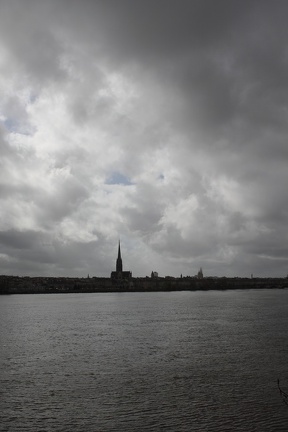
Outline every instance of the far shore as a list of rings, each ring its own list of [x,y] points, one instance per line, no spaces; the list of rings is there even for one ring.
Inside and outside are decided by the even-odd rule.
[[[170,277],[160,277],[130,278],[126,279],[120,278],[113,279],[109,278],[90,277],[84,278],[54,277],[23,277],[2,275],[0,278],[0,294],[23,294],[88,293],[131,292],[158,292],[181,291],[194,291],[225,290],[248,289],[284,289],[288,288],[288,278],[248,278],[206,277],[182,277],[178,278]]]

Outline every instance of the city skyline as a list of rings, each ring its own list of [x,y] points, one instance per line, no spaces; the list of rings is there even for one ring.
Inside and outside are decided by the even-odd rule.
[[[88,274],[109,277],[115,261],[115,246],[120,238],[126,269],[131,269],[135,277],[150,275],[152,271],[176,277],[196,274],[202,267],[205,275],[235,277],[285,277],[288,272],[288,195],[287,191],[288,131],[287,121],[288,103],[287,76],[288,62],[286,17],[288,10],[287,2],[262,0],[180,1],[158,0],[84,1],[52,0],[37,2],[30,0],[2,0],[0,19],[0,87],[1,91],[0,112],[0,274],[27,276],[61,276],[82,277]]]

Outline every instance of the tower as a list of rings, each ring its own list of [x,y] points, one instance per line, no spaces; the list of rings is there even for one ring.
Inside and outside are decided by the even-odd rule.
[[[197,275],[198,279],[203,279],[203,271],[201,266],[200,269],[201,270],[199,270]]]
[[[119,241],[118,252],[118,256],[116,262],[116,272],[118,273],[122,273],[123,268],[122,263],[121,253],[120,244],[120,239]]]
[[[112,271],[111,273],[111,277],[112,279],[121,280],[128,280],[132,278],[132,272],[130,271],[123,271],[123,266],[122,262],[121,251],[120,241],[119,239],[118,250],[118,255],[116,261],[116,271]]]

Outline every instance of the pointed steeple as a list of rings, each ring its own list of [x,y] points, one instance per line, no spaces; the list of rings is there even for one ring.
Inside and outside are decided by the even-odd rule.
[[[120,240],[119,241],[118,252],[118,256],[116,262],[116,272],[118,273],[122,273],[122,260],[121,255]]]
[[[113,283],[117,283],[117,280],[123,282],[128,283],[128,279],[130,281],[132,277],[132,272],[130,271],[123,271],[122,261],[121,252],[121,248],[120,241],[119,239],[118,250],[118,255],[116,261],[116,271],[112,271],[111,274],[111,279],[115,280],[114,281]]]

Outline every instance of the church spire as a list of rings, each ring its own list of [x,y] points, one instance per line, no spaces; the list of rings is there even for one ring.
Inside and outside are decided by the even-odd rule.
[[[122,260],[121,255],[120,240],[119,241],[118,252],[118,256],[116,262],[116,272],[118,273],[122,273]]]
[[[118,255],[116,261],[116,271],[112,271],[111,274],[111,278],[116,281],[115,283],[117,283],[117,281],[123,281],[120,283],[125,283],[132,278],[132,272],[130,271],[123,271],[122,259],[121,254],[121,249],[120,240],[119,238],[118,251]]]

